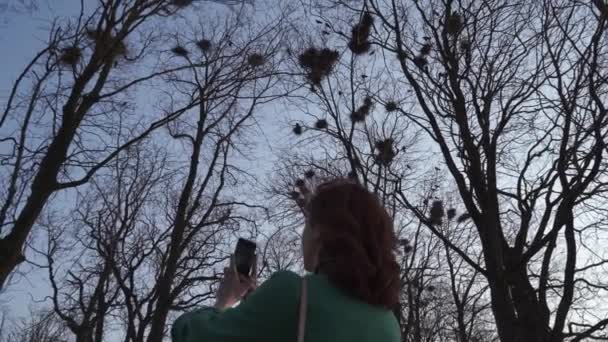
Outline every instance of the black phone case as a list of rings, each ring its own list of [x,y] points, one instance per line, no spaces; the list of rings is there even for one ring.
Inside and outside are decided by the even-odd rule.
[[[251,271],[255,257],[256,246],[255,242],[248,240],[240,238],[237,243],[235,251],[235,263],[237,271],[241,274],[245,276],[250,276]]]

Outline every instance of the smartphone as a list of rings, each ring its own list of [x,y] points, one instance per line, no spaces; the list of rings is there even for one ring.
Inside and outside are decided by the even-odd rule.
[[[256,253],[256,243],[247,239],[239,238],[236,247],[234,254],[235,265],[238,272],[246,277],[250,277],[254,265]]]

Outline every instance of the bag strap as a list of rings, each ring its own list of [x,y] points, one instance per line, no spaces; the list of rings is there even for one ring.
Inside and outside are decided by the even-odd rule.
[[[304,276],[301,283],[301,290],[299,307],[298,318],[298,329],[297,342],[304,342],[306,325],[307,307],[307,282]]]

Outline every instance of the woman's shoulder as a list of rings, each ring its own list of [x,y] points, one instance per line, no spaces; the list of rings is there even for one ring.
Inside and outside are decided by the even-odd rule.
[[[277,271],[267,278],[260,286],[246,301],[255,303],[260,302],[266,306],[268,300],[272,299],[273,302],[279,302],[286,305],[296,300],[299,295],[301,281],[301,277],[296,273],[289,271]]]
[[[301,282],[301,277],[297,273],[290,271],[286,270],[282,270],[276,272],[271,275],[267,281],[276,286],[280,287],[297,288]]]

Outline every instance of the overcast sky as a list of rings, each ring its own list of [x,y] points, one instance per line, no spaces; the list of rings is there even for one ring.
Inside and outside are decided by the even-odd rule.
[[[0,48],[3,52],[0,56],[0,102],[3,106],[13,82],[36,51],[43,47],[44,42],[51,19],[57,16],[63,16],[77,14],[79,10],[79,1],[67,0],[39,1],[37,8],[31,14],[24,11],[23,3],[32,2],[27,0],[0,0]],[[48,284],[43,278],[44,272],[26,267],[28,273],[26,278],[19,277],[19,281],[8,287],[6,292],[1,295],[0,302],[8,301],[5,307],[10,314],[10,318],[17,319],[27,315],[29,306],[42,299],[48,294]]]
[[[42,48],[48,32],[52,18],[77,15],[80,10],[80,1],[74,0],[38,0],[37,7],[33,12],[23,11],[24,4],[35,0],[0,0],[0,50],[4,52],[0,54],[0,107],[3,107],[11,86],[23,68],[37,51]],[[46,275],[46,271],[22,264],[19,270],[28,273],[24,276],[20,276],[0,296],[0,308],[8,313],[9,318],[13,323],[28,316],[30,307],[46,306],[43,299],[50,294],[49,284]],[[281,112],[273,106],[263,108],[258,120],[259,127],[264,126],[264,134],[256,134],[259,141],[255,149],[255,157],[246,162],[246,169],[250,172],[256,174],[261,180],[271,170],[274,160],[271,146],[284,146],[291,137],[288,128],[280,133],[280,129],[288,127],[290,119],[286,113]],[[62,192],[54,200],[63,203],[69,203],[70,192]],[[35,254],[30,249],[25,253],[29,260],[35,261]],[[94,4],[96,0],[85,0],[85,4]],[[256,11],[263,7],[259,1],[256,6]],[[277,115],[282,115],[282,120],[277,124]],[[206,11],[210,8],[206,2]],[[272,125],[267,124],[271,118]],[[40,243],[39,239],[35,242]]]

